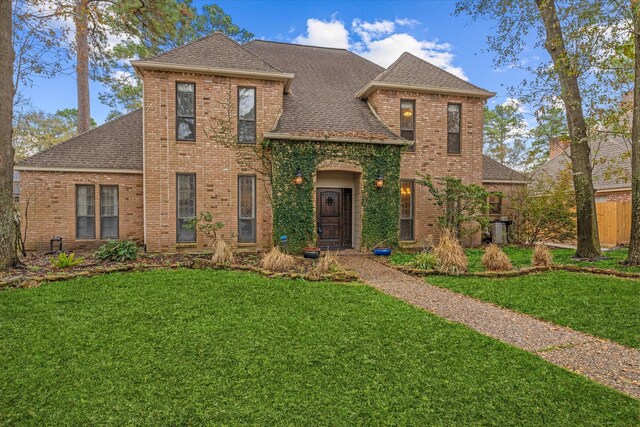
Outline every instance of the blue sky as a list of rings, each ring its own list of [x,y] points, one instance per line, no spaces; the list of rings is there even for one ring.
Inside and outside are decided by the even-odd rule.
[[[418,1],[332,1],[290,0],[271,1],[249,0],[228,0],[217,2],[232,18],[235,23],[254,33],[257,38],[276,41],[346,47],[384,66],[388,65],[404,51],[408,50],[464,78],[477,85],[497,93],[496,97],[489,101],[491,105],[507,101],[507,88],[520,82],[524,76],[523,71],[513,68],[496,70],[492,62],[493,54],[486,51],[486,36],[491,33],[492,22],[472,22],[468,16],[453,17],[455,2],[426,0]],[[50,112],[76,106],[75,80],[67,76],[50,79],[37,79],[33,87],[24,90],[34,107]],[[102,123],[110,109],[99,102],[98,93],[105,89],[95,82],[91,84],[91,115],[98,123]],[[530,50],[526,60],[534,60],[539,56],[543,57],[544,53]],[[193,1],[197,5],[209,3],[204,1]]]

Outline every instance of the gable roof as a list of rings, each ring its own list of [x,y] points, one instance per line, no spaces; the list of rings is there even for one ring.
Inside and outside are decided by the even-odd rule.
[[[150,63],[159,63],[188,65],[217,68],[271,72],[280,72],[280,70],[245,49],[241,45],[219,32],[215,32],[210,35],[153,57],[143,59],[135,62],[142,65]]]
[[[246,49],[261,57],[278,68],[295,74],[289,93],[284,95],[284,107],[280,119],[268,137],[281,138],[298,136],[335,137],[346,139],[355,139],[392,140],[400,142],[400,138],[379,121],[366,102],[354,97],[354,93],[383,70],[381,67],[345,49],[326,48],[255,40],[243,45]]]
[[[16,164],[15,169],[20,170],[38,169],[55,170],[84,169],[91,170],[115,170],[135,172],[142,172],[143,166],[143,129],[142,110],[137,110],[124,115],[52,147]]]
[[[493,97],[495,93],[486,90],[472,84],[432,64],[405,51],[395,62],[371,81],[358,92],[357,97],[366,98],[375,88],[385,88],[396,89],[403,88],[410,90],[471,96],[486,98]]]
[[[631,188],[631,173],[630,144],[622,137],[616,136],[614,137],[609,137],[590,142],[591,152],[591,158],[593,166],[593,186],[596,191],[614,190]],[[539,179],[543,177],[553,177],[557,176],[562,172],[571,168],[571,162],[569,156],[570,152],[568,149],[566,154],[561,154],[548,161],[537,169],[533,175],[533,179]]]
[[[524,175],[508,167],[485,155],[483,155],[483,182],[494,182],[517,183],[526,183],[528,179]]]
[[[137,69],[159,69],[210,72],[215,72],[222,75],[237,75],[254,76],[268,79],[285,80],[285,91],[294,75],[285,73],[251,52],[238,43],[219,32],[215,32],[210,35],[156,56],[130,62]]]

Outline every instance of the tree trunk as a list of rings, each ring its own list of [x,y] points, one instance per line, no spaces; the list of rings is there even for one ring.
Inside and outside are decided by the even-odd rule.
[[[566,109],[568,129],[571,142],[571,155],[573,179],[576,203],[577,223],[577,246],[576,257],[583,258],[595,258],[601,255],[597,223],[597,218],[595,204],[595,195],[592,179],[592,168],[590,158],[590,148],[588,142],[587,127],[584,117],[580,89],[578,83],[578,74],[569,56],[564,42],[562,29],[558,17],[554,0],[536,0],[546,32],[545,47],[552,59],[559,78],[561,89],[561,96]]]
[[[636,0],[632,0],[631,3],[634,32],[633,36],[634,42],[634,51],[635,55],[634,66],[635,75],[634,80],[633,112],[631,142],[632,196],[631,235],[628,255],[625,261],[626,265],[640,265],[640,39],[640,5]]]
[[[74,17],[74,21],[76,30],[75,36],[76,46],[76,57],[77,63],[76,68],[77,90],[77,107],[78,111],[77,126],[78,133],[82,133],[90,130],[90,103],[89,80],[89,51],[88,28],[88,0],[76,0],[76,8]]]
[[[12,122],[14,89],[13,78],[13,72],[14,52],[12,42],[12,2],[8,0],[1,0],[0,5],[0,270],[4,270],[16,265],[18,261],[15,242],[15,229],[13,205],[13,160],[14,152],[12,144]]]

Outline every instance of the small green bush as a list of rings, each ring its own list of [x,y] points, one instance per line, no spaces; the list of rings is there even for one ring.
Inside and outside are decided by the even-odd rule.
[[[423,270],[428,270],[435,269],[437,265],[437,260],[435,256],[431,252],[427,251],[422,251],[417,254],[411,262],[411,265],[415,268]]]
[[[132,241],[122,241],[110,240],[100,247],[95,254],[95,258],[102,261],[113,261],[122,262],[128,260],[135,260],[137,257],[138,247],[136,243]]]
[[[63,269],[74,267],[80,264],[85,260],[81,257],[76,258],[74,252],[69,253],[61,252],[56,258],[52,258],[51,261],[52,265],[56,268]]]

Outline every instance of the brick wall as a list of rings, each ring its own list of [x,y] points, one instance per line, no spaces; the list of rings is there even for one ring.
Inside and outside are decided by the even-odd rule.
[[[55,235],[63,237],[63,249],[94,249],[104,242],[100,238],[100,185],[118,185],[119,195],[119,236],[121,240],[134,240],[141,243],[143,239],[143,185],[142,174],[97,173],[83,172],[57,172],[21,171],[21,188],[20,203],[23,233],[27,225],[26,242],[27,250],[45,251],[49,249],[49,241]],[[95,185],[95,228],[97,240],[76,240],[76,185],[88,185]],[[28,203],[28,225],[24,214]]]
[[[482,151],[483,113],[484,99],[423,93],[377,90],[369,96],[369,102],[383,122],[396,134],[400,134],[400,99],[415,99],[415,118],[416,148],[415,152],[405,152],[402,156],[400,178],[405,179],[419,179],[419,175],[429,174],[434,177],[453,176],[460,178],[466,184],[472,183],[481,184],[482,178]],[[437,219],[441,212],[435,204],[426,187],[415,185],[415,245],[419,246],[425,240],[438,238],[438,223]],[[447,103],[462,103],[461,124],[461,154],[447,154]],[[479,245],[479,234],[465,243]]]
[[[502,217],[506,217],[512,221],[515,217],[515,213],[512,207],[514,197],[518,197],[525,189],[525,184],[492,183],[483,183],[484,188],[491,192],[499,192],[503,194],[502,205],[502,212],[498,215],[490,215],[490,219],[491,221],[499,219]]]
[[[146,242],[149,251],[168,251],[202,249],[209,243],[198,233],[195,244],[176,244],[176,173],[196,173],[196,212],[210,211],[216,219],[225,223],[224,234],[237,233],[237,175],[242,174],[255,174],[260,165],[257,161],[247,166],[246,162],[238,162],[238,149],[228,147],[215,140],[211,133],[216,129],[216,119],[227,117],[229,110],[225,104],[230,93],[233,132],[235,136],[237,105],[237,86],[254,86],[256,90],[256,136],[259,144],[264,132],[272,130],[282,110],[283,96],[283,82],[211,76],[198,74],[146,71],[144,77],[144,134]],[[196,142],[175,141],[175,81],[196,83]],[[257,173],[256,188],[256,244],[239,244],[248,249],[265,249],[271,244],[272,216],[268,189],[261,175]],[[251,147],[239,147],[252,157]]]

